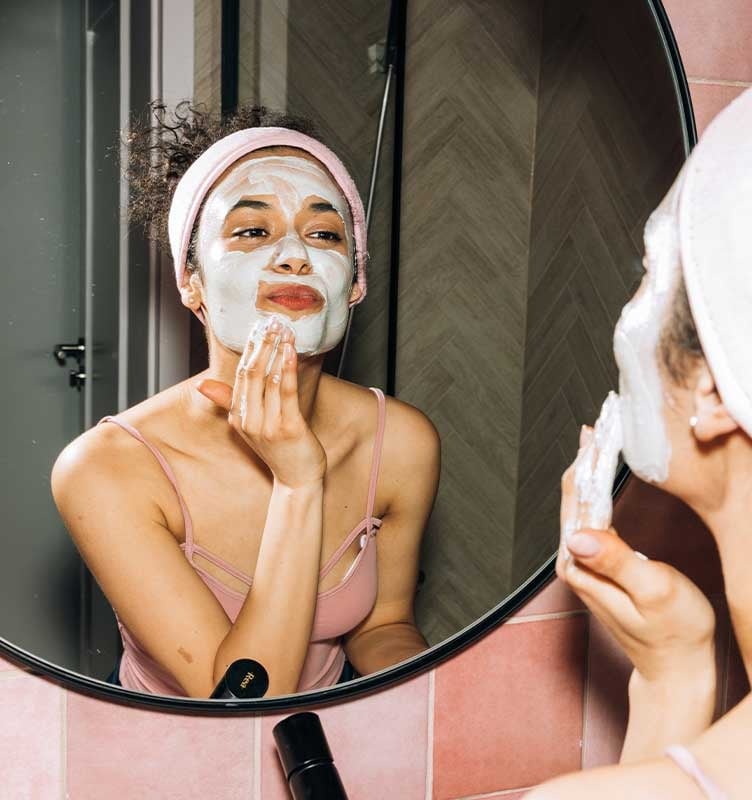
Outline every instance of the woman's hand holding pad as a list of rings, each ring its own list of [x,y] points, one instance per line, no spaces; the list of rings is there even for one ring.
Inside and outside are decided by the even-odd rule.
[[[300,411],[298,400],[297,357],[294,346],[294,333],[290,327],[273,319],[266,327],[259,345],[255,346],[253,333],[249,338],[237,368],[234,386],[206,378],[197,385],[197,389],[214,403],[227,410],[229,423],[272,471],[275,481],[292,489],[323,480],[327,465],[326,453]]]
[[[667,744],[691,740],[711,723],[714,706],[716,681],[714,643],[715,614],[709,601],[694,583],[670,565],[648,559],[631,548],[612,527],[607,530],[580,529],[571,534],[560,548],[556,569],[558,577],[572,589],[612,634],[635,668],[630,681],[630,721],[621,761],[637,760],[659,755]],[[577,504],[573,464],[562,478],[562,531]]]

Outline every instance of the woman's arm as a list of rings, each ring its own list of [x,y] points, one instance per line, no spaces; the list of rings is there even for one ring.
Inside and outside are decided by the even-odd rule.
[[[154,458],[138,443],[123,440],[121,432],[98,427],[80,437],[60,455],[53,470],[52,485],[55,501],[77,547],[119,617],[151,656],[174,676],[189,696],[208,697],[230,663],[236,658],[251,657],[262,663],[269,673],[271,694],[290,693],[296,689],[310,637],[318,581],[322,520],[322,485],[327,456],[300,415],[297,403],[296,359],[293,351],[283,369],[278,356],[269,375],[283,374],[281,383],[263,377],[266,361],[248,360],[246,351],[234,386],[214,385],[216,392],[229,392],[228,405],[234,409],[230,422],[260,453],[274,475],[274,485],[252,588],[233,626],[221,606],[185,558],[170,531],[158,497],[173,497],[175,490],[154,480]],[[268,358],[271,338],[258,351]]]
[[[317,598],[322,531],[323,499],[323,480],[293,490],[275,481],[264,529],[252,586],[236,619],[217,649],[214,664],[214,684],[218,683],[231,663],[240,658],[252,658],[264,666],[269,676],[268,697],[296,692],[310,640]]]
[[[621,759],[625,763],[659,756],[668,744],[689,742],[710,725],[713,716],[716,684],[714,644],[715,615],[709,601],[691,581],[669,565],[639,557],[612,528],[608,531],[583,530],[561,544],[557,562],[557,576],[572,588],[616,639],[635,667],[630,683],[630,713],[627,733]],[[578,503],[574,482],[574,471],[571,466],[562,478],[562,532]]]
[[[694,780],[667,758],[663,757],[649,762],[596,769],[560,777],[544,784],[526,795],[524,800],[602,800],[605,796],[611,800],[632,800],[636,798],[650,798],[656,800],[709,800],[698,787]],[[752,728],[752,696],[748,694],[745,699],[698,737],[690,748],[703,774],[731,800],[752,798],[752,746],[749,741]]]
[[[214,381],[203,381],[198,390],[229,412],[229,424],[273,473],[273,488],[254,574],[254,582],[234,623],[217,649],[213,678],[217,683],[234,660],[245,657],[259,661],[269,673],[269,695],[289,694],[296,691],[309,645],[317,598],[323,526],[323,484],[327,463],[325,451],[301,414],[298,401],[297,360],[292,329],[274,320],[268,324],[260,346],[256,348],[251,335],[239,363],[233,387]]]
[[[378,571],[378,590],[376,602],[369,616],[343,639],[348,659],[360,674],[369,674],[396,664],[427,649],[428,644],[415,625],[413,609],[417,580],[422,536],[436,496],[440,473],[440,437],[428,418],[417,409],[393,398],[387,398],[389,424],[386,428],[382,460],[379,495],[388,507],[377,535]]]

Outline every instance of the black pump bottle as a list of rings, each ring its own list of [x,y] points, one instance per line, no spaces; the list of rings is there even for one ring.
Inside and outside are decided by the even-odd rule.
[[[301,712],[286,718],[278,723],[273,729],[273,734],[293,800],[347,800],[347,795],[333,760],[319,717],[313,712]]]

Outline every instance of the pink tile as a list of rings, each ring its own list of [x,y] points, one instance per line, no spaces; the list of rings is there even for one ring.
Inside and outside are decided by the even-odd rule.
[[[18,666],[9,660],[7,660],[4,658],[0,657],[0,672],[8,671],[12,672],[19,671],[25,671],[22,667]]]
[[[586,655],[586,616],[580,616],[503,625],[474,645],[436,670],[433,771],[435,800],[439,800],[531,786],[551,777],[578,768],[580,764],[583,692]]]
[[[615,505],[613,525],[621,536],[632,546],[654,559],[668,562],[684,573],[708,595],[723,593],[723,579],[717,548],[711,534],[696,514],[686,505],[675,497],[632,476]]]
[[[512,616],[518,617],[583,610],[585,606],[566,584],[562,583],[557,577],[547,584]]]
[[[0,681],[0,760],[0,794],[5,798],[57,798],[63,795],[62,726],[62,710],[63,690],[42,678],[29,676],[19,672],[18,677],[5,674]]]
[[[744,87],[714,84],[693,83],[690,86],[692,100],[698,133],[700,136],[710,122],[723,108],[744,91]]]
[[[627,723],[628,708],[627,687],[632,665],[606,628],[592,616],[590,620],[588,684],[586,699],[582,765],[586,768],[616,763],[620,755]]]
[[[750,691],[750,683],[744,667],[735,637],[731,636],[728,662],[727,681],[725,705],[725,711],[729,710],[739,703]]]
[[[752,4],[747,0],[723,0],[719,2],[709,2],[705,0],[664,0],[664,5],[668,13],[686,71],[690,77],[745,81],[752,82],[752,50],[749,45],[752,35]]]
[[[428,693],[429,677],[427,673],[409,681],[362,698],[324,708],[306,709],[314,711],[320,718],[340,776],[351,800],[375,800],[379,798],[398,798],[402,800],[423,800],[425,795],[428,717]],[[289,800],[289,794],[276,750],[272,733],[274,725],[289,714],[265,716],[262,722],[262,753],[261,796],[266,800]]]
[[[72,800],[99,800],[103,797],[128,799],[158,797],[162,800],[201,800],[212,797],[227,800],[247,800],[252,796],[254,747],[253,720],[250,716],[226,717],[204,717],[163,713],[109,703],[73,693],[68,693],[67,765],[68,795]]]

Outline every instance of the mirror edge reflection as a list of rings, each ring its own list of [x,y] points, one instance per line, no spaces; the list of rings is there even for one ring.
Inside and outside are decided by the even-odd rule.
[[[245,700],[217,700],[149,695],[122,688],[56,665],[30,653],[0,637],[0,656],[30,674],[47,678],[70,690],[107,701],[172,713],[197,713],[219,715],[234,713],[266,713],[281,710],[324,706],[362,696],[416,676],[425,670],[431,669],[467,648],[500,625],[530,599],[554,577],[556,552],[533,575],[486,614],[452,636],[416,656],[375,673],[327,688],[277,697]],[[674,34],[661,0],[644,0],[654,19],[674,84],[686,159],[697,142],[697,132],[689,86]],[[612,495],[616,500],[632,473],[624,464],[618,472]]]

